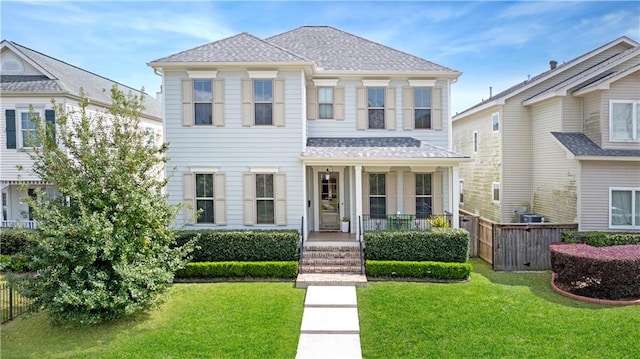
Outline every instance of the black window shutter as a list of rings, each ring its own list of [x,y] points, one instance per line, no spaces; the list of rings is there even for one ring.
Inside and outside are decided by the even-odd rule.
[[[7,109],[5,113],[6,113],[6,145],[7,149],[16,149],[17,147],[16,131],[15,114],[15,110],[11,110]]]
[[[55,142],[55,111],[53,110],[45,110],[45,118],[47,125],[47,131],[51,131],[50,134],[53,141]]]

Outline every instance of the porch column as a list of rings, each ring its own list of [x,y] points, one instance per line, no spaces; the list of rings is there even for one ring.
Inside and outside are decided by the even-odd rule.
[[[3,221],[8,219],[4,218],[4,211],[2,211],[3,207],[4,207],[3,198],[2,194],[7,186],[3,183],[0,183],[0,221]],[[2,223],[0,223],[0,227],[2,227]],[[8,199],[8,195],[7,193],[7,197]]]
[[[459,166],[451,166],[450,169],[450,176],[451,180],[450,191],[450,206],[452,213],[452,228],[459,228],[459,201],[460,197],[459,178]]]
[[[355,168],[355,191],[356,213],[356,220],[363,220],[362,215],[363,217],[362,188],[362,165],[358,164],[354,166]]]

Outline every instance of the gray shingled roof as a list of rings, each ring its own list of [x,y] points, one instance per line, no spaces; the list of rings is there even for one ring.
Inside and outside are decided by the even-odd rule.
[[[109,104],[111,103],[111,88],[115,84],[126,93],[132,92],[139,95],[140,91],[69,64],[13,42],[7,41],[19,52],[18,56],[25,56],[51,74],[53,78],[45,76],[27,76],[3,75],[0,81],[1,91],[5,93],[51,93],[70,94],[76,96],[80,96],[80,88],[83,88],[89,99]],[[145,96],[145,114],[162,118],[162,104],[153,97]]]
[[[331,71],[409,71],[450,72],[454,70],[374,42],[328,26],[305,26],[265,39],[268,41],[302,56],[313,60],[320,69]]]
[[[237,35],[204,45],[156,60],[152,62],[244,62],[310,62],[299,56],[268,42],[247,33],[242,33]]]
[[[420,158],[442,158],[446,159],[469,158],[467,156],[441,148],[413,138],[405,137],[366,137],[362,138],[308,138],[306,151],[303,153],[303,157],[316,158],[397,158],[403,159]]]
[[[603,149],[583,133],[577,133],[573,132],[569,133],[551,132],[552,135],[565,147],[576,156],[640,156],[640,150]]]

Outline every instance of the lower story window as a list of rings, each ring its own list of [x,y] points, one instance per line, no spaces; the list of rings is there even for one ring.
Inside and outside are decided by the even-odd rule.
[[[196,209],[199,214],[197,219],[197,223],[214,223],[214,181],[213,174],[196,174]]]
[[[369,179],[370,197],[369,195],[370,214],[371,218],[386,218],[386,187],[385,174],[370,174]]]
[[[629,189],[621,188],[612,188],[610,191],[610,227],[633,228],[640,228],[640,188]]]
[[[416,218],[425,218],[429,217],[432,213],[432,193],[431,189],[432,187],[431,174],[415,174],[416,190]]]
[[[274,193],[274,174],[256,174],[256,199],[257,221],[258,224],[275,224],[274,206],[275,202]]]

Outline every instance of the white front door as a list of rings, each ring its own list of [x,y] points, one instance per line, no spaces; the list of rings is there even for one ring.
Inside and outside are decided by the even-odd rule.
[[[318,181],[319,201],[319,230],[340,230],[340,209],[339,180],[339,172],[320,172]]]

